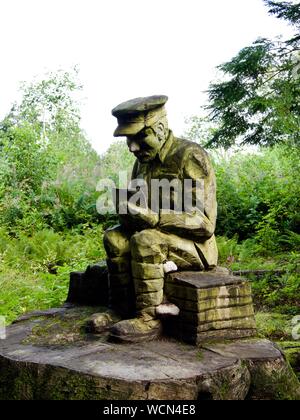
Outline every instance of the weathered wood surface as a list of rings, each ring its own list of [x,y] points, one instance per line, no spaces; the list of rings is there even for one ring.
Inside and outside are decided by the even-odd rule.
[[[279,349],[269,341],[253,339],[224,344],[209,344],[199,347],[189,345],[170,339],[137,344],[123,345],[108,342],[106,333],[92,337],[83,333],[82,328],[86,320],[95,309],[80,306],[48,311],[35,313],[8,327],[6,340],[0,340],[0,399],[7,399],[144,399],[192,399],[295,399],[299,397],[299,384]]]

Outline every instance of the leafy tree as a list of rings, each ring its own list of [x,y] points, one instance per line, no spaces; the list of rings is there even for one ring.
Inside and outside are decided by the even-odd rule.
[[[300,25],[300,3],[290,1],[284,2],[264,0],[269,9],[269,13],[280,19],[284,19],[298,31],[293,37],[287,40],[272,40],[260,38],[250,46],[243,48],[232,60],[217,67],[223,73],[223,80],[210,84],[208,92],[210,101],[207,108],[210,112],[211,120],[218,126],[207,145],[214,147],[219,146],[229,147],[236,143],[258,145],[272,145],[282,142],[290,142],[290,144],[300,145],[300,37],[299,33]]]
[[[292,1],[286,2],[281,2],[279,1],[275,2],[271,0],[265,0],[265,2],[269,7],[269,14],[273,14],[279,18],[283,19],[292,24],[293,24],[299,28],[300,16],[299,2],[294,2],[294,5]],[[295,37],[300,38],[300,34]]]
[[[127,172],[128,179],[130,179],[133,166],[135,159],[133,155],[129,151],[125,140],[115,140],[111,145],[105,154],[101,157],[101,178],[109,178],[113,180],[117,186],[119,183],[119,172]]]
[[[20,120],[25,120],[35,126],[38,126],[43,135],[46,136],[52,131],[58,133],[66,130],[74,129],[78,129],[80,120],[79,104],[76,100],[76,94],[82,87],[77,79],[78,77],[78,70],[76,67],[70,72],[59,70],[54,73],[49,73],[46,77],[41,80],[36,80],[31,83],[22,83],[22,90],[23,94],[22,101],[16,110]]]
[[[3,170],[1,171],[0,178],[2,186],[18,190],[22,190],[26,192],[33,192],[37,194],[41,192],[43,180],[51,178],[51,171],[54,163],[50,156],[48,156],[45,148],[38,138],[36,133],[29,124],[25,124],[21,127],[17,126],[10,127],[6,133],[2,138],[2,145],[1,162]]]
[[[6,117],[0,123],[0,168],[0,222],[12,232],[27,231],[31,233],[37,228],[51,227],[58,230],[97,220],[96,205],[96,185],[99,178],[100,166],[100,158],[93,149],[80,127],[80,114],[76,97],[77,91],[81,88],[76,78],[78,73],[58,71],[47,75],[45,79],[22,85],[23,95],[20,104],[15,104]]]
[[[198,143],[202,146],[206,146],[209,141],[213,135],[215,131],[215,129],[209,119],[208,117],[202,116],[193,115],[185,120],[185,123],[187,127],[184,133],[183,137],[191,141]]]

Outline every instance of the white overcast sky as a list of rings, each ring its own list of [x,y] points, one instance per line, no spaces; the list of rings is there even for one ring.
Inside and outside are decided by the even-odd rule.
[[[113,141],[112,133],[116,124],[115,118],[111,116],[111,109],[119,103],[135,97],[157,94],[169,95],[167,106],[170,125],[176,134],[180,135],[184,129],[184,118],[198,112],[204,100],[203,92],[216,75],[215,66],[230,59],[242,48],[248,45],[260,36],[272,37],[288,31],[287,26],[276,18],[269,16],[262,0],[0,0],[0,50],[1,54],[0,77],[0,119],[8,112],[13,101],[18,98],[19,81],[31,81],[34,76],[59,69],[69,70],[78,63],[80,70],[80,79],[84,87],[82,113],[82,125],[94,147],[100,153],[105,151]]]

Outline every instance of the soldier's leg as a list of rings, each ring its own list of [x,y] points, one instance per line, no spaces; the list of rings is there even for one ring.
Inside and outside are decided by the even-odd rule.
[[[163,263],[167,260],[168,248],[164,239],[158,231],[154,229],[147,229],[135,234],[131,239],[131,245],[132,257],[131,262],[133,278],[136,296],[136,307],[138,314],[143,316],[146,319],[155,318],[155,309],[162,303],[163,299],[164,274]]]
[[[120,313],[124,317],[128,317],[132,315],[134,311],[134,292],[131,271],[130,238],[127,232],[119,225],[105,231],[103,241],[107,256],[107,264],[109,275],[109,295],[111,308]]]
[[[193,241],[185,238],[182,238],[176,235],[172,234],[161,233],[161,236],[168,247],[168,252],[167,257],[169,261],[173,261],[176,265],[179,270],[184,271],[195,270],[200,271],[204,270],[204,265],[198,250]]]
[[[132,341],[147,340],[155,338],[159,336],[161,332],[161,323],[156,317],[156,309],[163,301],[164,273],[164,264],[167,260],[172,261],[177,265],[178,269],[185,270],[203,270],[204,267],[198,252],[193,241],[181,238],[175,235],[162,233],[154,229],[147,229],[133,235],[130,240],[132,273],[136,297],[136,301],[137,317],[133,319],[119,322],[112,327],[111,331],[111,335],[121,341]]]
[[[163,265],[167,257],[168,248],[166,244],[158,231],[154,229],[147,229],[133,235],[130,240],[131,256],[132,257],[131,264],[135,293],[137,317],[133,319],[122,321],[114,325],[111,329],[111,336],[122,341],[131,341],[148,340],[153,339],[160,335],[161,331],[161,322],[155,318],[156,308],[162,303],[163,299],[164,272]]]

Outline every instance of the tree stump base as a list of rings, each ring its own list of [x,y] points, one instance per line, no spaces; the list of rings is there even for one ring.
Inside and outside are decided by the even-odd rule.
[[[96,335],[86,334],[83,326],[92,313],[106,309],[100,307],[69,306],[61,308],[35,312],[22,317],[18,321],[7,328],[7,338],[0,341],[0,400],[15,399],[39,400],[48,399],[69,400],[73,399],[84,400],[94,399],[111,400],[149,400],[200,400],[208,399],[219,400],[268,399],[300,399],[299,383],[279,348],[267,340],[251,339],[197,346],[188,345],[171,338],[165,338],[157,341],[135,344],[118,344],[109,342],[107,333]]]

